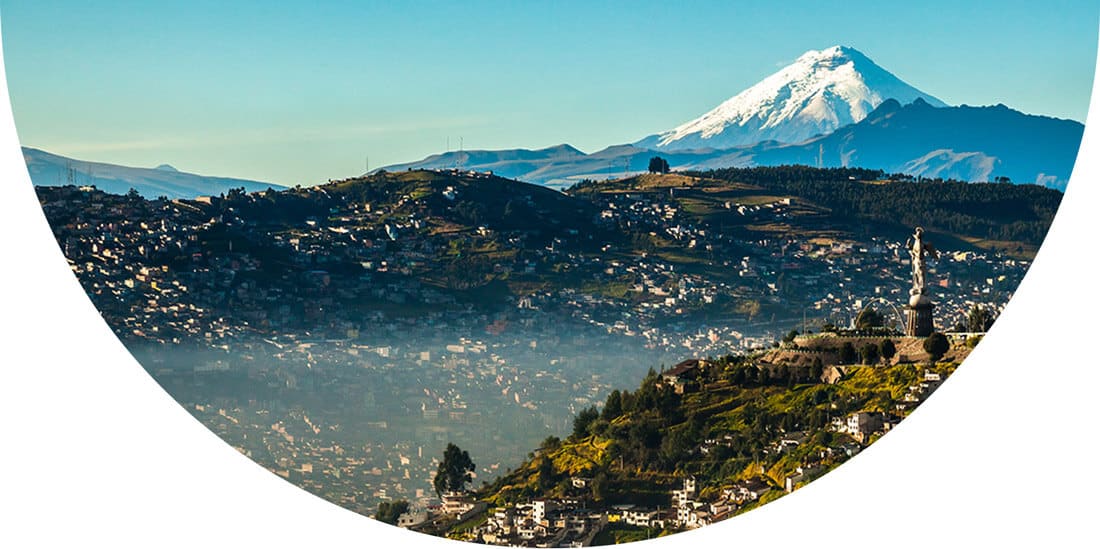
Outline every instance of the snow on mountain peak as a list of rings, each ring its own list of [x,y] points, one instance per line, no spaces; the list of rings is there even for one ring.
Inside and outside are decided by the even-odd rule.
[[[795,143],[861,120],[886,99],[893,98],[905,105],[920,97],[933,106],[946,106],[943,102],[910,86],[876,64],[856,49],[838,45],[818,51],[810,49],[789,65],[726,101],[702,116],[668,131],[643,139],[637,145],[665,149],[726,148],[771,140],[789,143]]]

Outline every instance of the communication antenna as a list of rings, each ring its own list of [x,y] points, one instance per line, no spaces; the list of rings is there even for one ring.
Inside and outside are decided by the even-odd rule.
[[[365,173],[369,174],[370,171],[369,166],[369,155],[368,155],[366,156],[365,157],[365,166],[366,170]]]
[[[75,174],[73,166],[71,161],[67,163],[67,185],[75,185]]]

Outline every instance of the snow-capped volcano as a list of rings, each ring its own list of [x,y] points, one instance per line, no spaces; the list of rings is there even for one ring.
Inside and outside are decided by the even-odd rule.
[[[711,111],[674,129],[650,136],[636,143],[638,147],[671,150],[706,148],[721,149],[773,140],[785,143],[796,143],[862,120],[886,99],[894,98],[904,105],[919,97],[933,106],[946,106],[943,102],[907,84],[852,47],[835,46],[821,51],[809,50],[790,65],[724,102]]]

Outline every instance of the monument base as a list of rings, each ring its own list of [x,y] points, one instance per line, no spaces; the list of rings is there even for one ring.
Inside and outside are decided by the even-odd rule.
[[[933,313],[934,305],[930,302],[924,300],[906,307],[906,335],[912,337],[927,337],[933,333]]]

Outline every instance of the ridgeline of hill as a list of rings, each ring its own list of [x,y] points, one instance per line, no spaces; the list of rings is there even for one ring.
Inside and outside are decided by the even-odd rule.
[[[208,176],[182,172],[167,164],[163,164],[154,168],[133,167],[68,158],[30,147],[23,147],[22,151],[32,183],[36,186],[56,186],[66,182],[81,186],[93,186],[110,193],[123,194],[133,189],[140,195],[150,199],[158,197],[193,199],[198,196],[223,193],[235,188],[244,188],[248,191],[261,191],[269,188],[284,189],[284,185],[236,178]]]
[[[858,218],[881,224],[900,224],[906,227],[921,226],[936,232],[961,238],[970,243],[1016,242],[1028,246],[1037,246],[1043,239],[1063,196],[1062,192],[1036,185],[1015,185],[1003,183],[969,183],[952,180],[916,178],[898,174],[891,175],[860,169],[818,169],[801,166],[785,166],[765,168],[716,170],[702,174],[719,180],[752,183],[773,191],[791,194],[828,208],[837,216]]]
[[[678,174],[648,174],[615,181],[584,181],[566,191],[575,196],[621,193],[665,194],[667,199],[679,202],[688,218],[697,223],[705,223],[728,233],[776,238],[786,236],[856,240],[872,235],[903,239],[917,226],[923,226],[943,249],[999,251],[1015,257],[1032,258],[1043,239],[1064,194],[1038,185],[971,183],[954,180],[920,179],[857,168],[814,168],[806,166],[779,166],[771,167],[735,168]],[[764,204],[791,198],[790,214],[784,222],[764,226],[746,223],[735,206]]]

